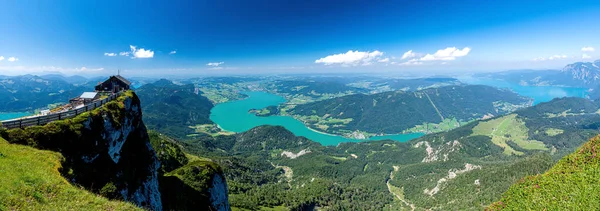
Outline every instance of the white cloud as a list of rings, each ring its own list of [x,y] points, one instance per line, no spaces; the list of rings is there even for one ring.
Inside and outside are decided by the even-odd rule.
[[[548,60],[563,59],[567,58],[567,56],[563,54],[564,55],[555,55],[548,57]]]
[[[586,54],[583,54],[582,57],[582,59],[589,59],[592,57]]]
[[[115,53],[104,53],[104,56],[107,56],[112,57],[118,55]]]
[[[381,60],[381,55],[382,57],[384,53],[376,50],[371,52],[365,51],[367,52],[355,51],[349,50],[348,52],[339,54],[330,55],[319,59],[314,62],[317,63],[321,63],[326,65],[339,64],[343,66],[347,66],[368,65],[372,64],[372,60]]]
[[[533,59],[533,61],[541,61],[552,60],[565,59],[569,57],[563,54],[561,55],[555,55],[548,57],[538,57]]]
[[[139,48],[139,50],[136,46],[130,45],[131,53],[134,56],[131,58],[153,58],[154,54],[154,51],[150,50],[146,50],[143,48]]]
[[[5,58],[2,56],[0,56],[0,61],[4,60]]]
[[[119,55],[122,56],[129,56],[130,54],[130,52],[120,52]]]
[[[9,57],[7,60],[7,61],[12,62],[18,61],[19,59],[15,57]]]
[[[169,55],[175,54],[178,53],[174,50],[170,52],[169,51]]]
[[[410,66],[421,65],[424,63],[418,59],[414,58],[416,59],[412,59],[406,62],[400,63],[399,64],[399,65],[404,66]]]
[[[401,59],[408,59],[413,58],[417,56],[412,50],[410,50],[406,52],[402,55]]]
[[[208,63],[205,65],[210,66],[217,67],[225,63],[223,62],[212,62]]]
[[[80,68],[75,68],[74,70],[77,72],[92,71],[101,71],[105,69],[103,68],[92,68],[82,67]]]
[[[589,46],[587,47],[583,47],[581,50],[581,51],[586,52],[594,52],[595,50],[595,48]]]
[[[449,47],[447,48],[438,50],[436,53],[432,54],[427,54],[418,60],[423,61],[449,61],[454,60],[458,57],[463,57],[469,54],[469,53],[471,49],[468,47],[463,48],[462,50],[455,47]]]
[[[382,63],[386,63],[390,61],[390,59],[389,58],[385,58],[383,59],[379,59],[378,62]]]

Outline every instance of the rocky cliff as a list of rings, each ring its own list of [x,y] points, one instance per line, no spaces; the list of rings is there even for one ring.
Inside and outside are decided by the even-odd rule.
[[[42,149],[60,152],[65,157],[62,165],[61,174],[69,181],[108,198],[129,201],[141,207],[151,210],[162,210],[164,200],[161,196],[178,194],[173,192],[161,193],[159,183],[162,172],[160,170],[161,162],[150,142],[149,135],[142,119],[142,112],[139,98],[132,92],[128,92],[116,99],[95,110],[81,114],[73,119],[52,122],[43,126],[35,126],[22,129],[16,129],[5,131],[0,131],[1,135],[10,143],[27,145]],[[227,199],[227,192],[226,183],[224,190],[221,184],[215,184],[219,175],[210,174],[211,181],[192,181],[192,183],[205,185],[206,187],[218,190],[204,196],[209,203],[211,198],[222,199],[222,194]],[[228,201],[218,203],[225,203],[228,209]],[[178,207],[184,209],[189,207]]]
[[[217,164],[209,159],[197,157],[192,155],[186,155],[176,141],[158,133],[153,131],[149,133],[152,146],[156,149],[159,159],[162,164],[159,178],[160,190],[163,194],[162,200],[165,210],[213,210],[226,211],[231,209],[229,204],[228,195],[228,187],[221,167]]]

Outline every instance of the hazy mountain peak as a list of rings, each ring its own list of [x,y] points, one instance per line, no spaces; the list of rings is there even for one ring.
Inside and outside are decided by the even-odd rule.
[[[562,72],[566,73],[570,73],[574,79],[583,81],[586,84],[593,83],[599,80],[600,78],[600,60],[596,60],[595,62],[578,62],[571,64],[565,66],[561,71]]]

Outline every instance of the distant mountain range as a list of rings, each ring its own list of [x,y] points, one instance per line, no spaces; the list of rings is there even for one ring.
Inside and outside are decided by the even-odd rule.
[[[593,62],[579,62],[567,65],[561,71],[562,74],[570,75],[571,79],[582,82],[587,85],[588,84],[592,84],[597,85],[600,80],[600,60],[597,60]]]
[[[595,88],[600,85],[600,59],[593,62],[578,62],[566,65],[562,70],[524,70],[510,71],[495,73],[484,73],[474,75],[477,77],[487,77],[496,79],[500,79],[526,86],[565,86],[576,87]]]
[[[0,103],[0,111],[4,112],[23,111],[31,111],[35,109],[44,108],[49,104],[58,103],[63,103],[68,102],[69,99],[80,95],[85,91],[94,90],[93,85],[86,84],[76,85],[70,83],[60,78],[54,77],[43,77],[31,75],[24,75],[22,76],[0,76],[0,99],[4,99]],[[77,78],[72,78],[75,80],[80,80]]]

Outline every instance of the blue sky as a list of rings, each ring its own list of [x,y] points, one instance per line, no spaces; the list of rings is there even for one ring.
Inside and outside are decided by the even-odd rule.
[[[83,1],[70,0],[58,2],[46,1],[4,1],[0,3],[0,74],[14,74],[50,72],[87,75],[110,74],[121,68],[125,74],[138,75],[175,74],[184,75],[266,73],[334,73],[357,72],[407,73],[412,72],[436,74],[440,73],[559,68],[571,62],[600,59],[600,1],[417,1],[216,1]]]

